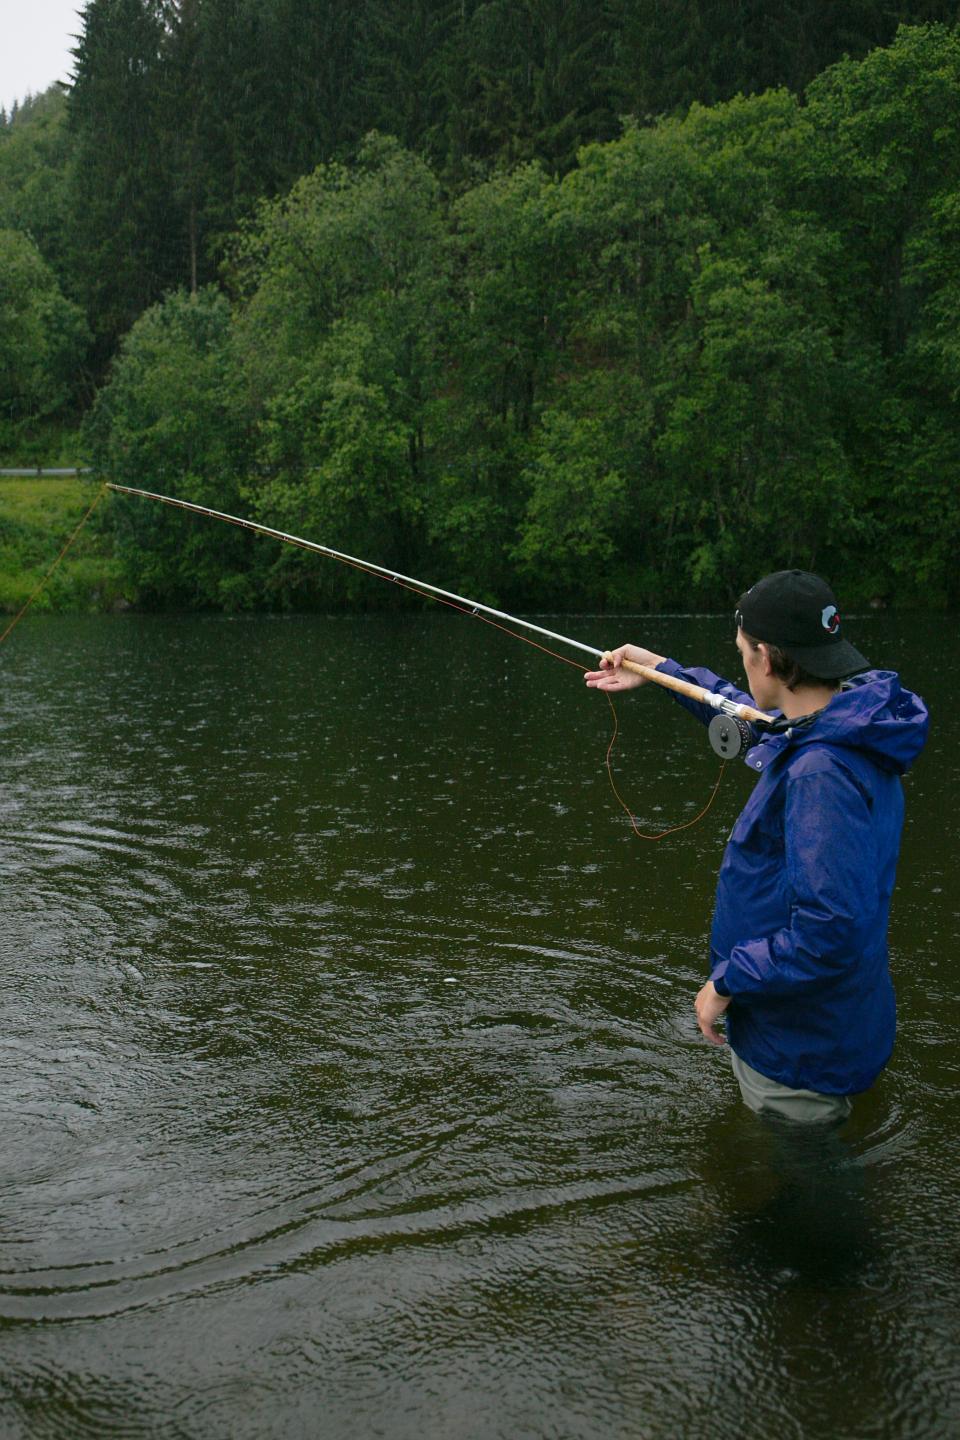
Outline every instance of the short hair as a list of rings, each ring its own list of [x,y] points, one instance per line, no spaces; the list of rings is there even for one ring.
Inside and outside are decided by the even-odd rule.
[[[840,680],[829,679],[811,674],[779,647],[769,642],[761,642],[740,628],[744,638],[755,651],[761,643],[766,645],[770,659],[773,675],[792,692],[799,688],[820,687],[826,686],[833,689],[840,689]]]

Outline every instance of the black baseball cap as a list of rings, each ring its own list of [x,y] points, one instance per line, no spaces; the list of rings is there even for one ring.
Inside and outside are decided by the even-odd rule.
[[[811,675],[819,679],[839,679],[868,668],[868,661],[841,634],[841,619],[833,592],[824,580],[814,574],[799,570],[784,570],[767,575],[739,598],[736,611],[736,623],[750,637],[776,646]]]

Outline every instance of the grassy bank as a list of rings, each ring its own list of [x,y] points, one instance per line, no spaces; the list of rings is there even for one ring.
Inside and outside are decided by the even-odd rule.
[[[85,477],[0,477],[0,611],[14,613],[25,603],[56,559],[97,494],[101,482]],[[131,600],[122,582],[119,564],[113,557],[111,538],[97,527],[95,511],[37,598],[33,608],[39,612],[91,612],[115,609]]]

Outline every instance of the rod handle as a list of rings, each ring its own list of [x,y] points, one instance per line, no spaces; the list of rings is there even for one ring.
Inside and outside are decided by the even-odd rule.
[[[700,688],[659,672],[653,668],[625,658],[621,663],[621,668],[637,674],[646,680],[663,685],[667,688],[682,688],[682,693],[692,692]],[[602,657],[606,660],[612,660],[612,655],[608,652]],[[666,685],[668,681],[673,683]]]
[[[622,668],[638,675],[642,678],[702,704],[711,704],[711,693],[705,688],[640,663],[625,659],[622,663]],[[770,723],[771,716],[746,704],[739,704],[736,708],[737,717],[749,721]],[[609,651],[602,657],[607,660],[613,659]]]

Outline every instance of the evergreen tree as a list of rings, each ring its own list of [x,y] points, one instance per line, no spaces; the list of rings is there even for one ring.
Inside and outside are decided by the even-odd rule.
[[[845,0],[844,4],[824,5],[821,0],[782,0],[775,6],[760,0],[610,0],[614,58],[608,80],[610,101],[615,113],[630,113],[644,120],[660,115],[683,112],[695,101],[705,104],[785,86],[799,94],[825,67],[848,56],[860,60],[871,48],[891,44],[898,25],[941,21],[955,24],[960,14],[955,0],[914,0],[902,5],[891,5],[888,0]]]
[[[102,365],[139,314],[186,273],[185,248],[159,125],[159,93],[165,29],[159,0],[91,0],[83,12],[83,30],[76,52],[76,71],[68,108],[74,147],[71,193],[73,265],[97,342],[96,358]]]
[[[457,44],[447,48],[443,68],[461,76],[457,110],[449,105],[444,123],[458,139],[446,149],[498,162],[540,158],[553,170],[569,169],[583,140],[609,138],[617,131],[617,117],[611,109],[603,86],[613,52],[606,0],[489,0],[476,6],[467,21],[466,10],[461,10],[461,23],[450,31]]]
[[[277,193],[322,163],[341,157],[374,127],[405,138],[398,128],[367,112],[364,102],[365,72],[372,57],[363,55],[370,0],[270,0],[263,8],[268,29],[268,73],[275,117],[283,117],[271,140],[276,152],[275,182],[269,193]],[[394,8],[404,14],[409,5]]]
[[[458,58],[449,43],[462,9],[456,0],[410,0],[401,7],[389,0],[371,0],[362,10],[361,52],[364,59],[361,89],[366,127],[395,135],[406,147],[431,149],[435,144],[446,120],[442,76],[445,65],[455,65]]]
[[[204,141],[204,129],[206,121],[205,88],[200,52],[199,18],[200,0],[169,0],[166,16],[167,27],[157,88],[157,106],[158,138],[164,147],[166,172],[170,175],[176,210],[185,231],[181,238],[186,250],[190,292],[196,295],[199,284],[208,278],[205,265],[201,274],[201,218],[205,196],[212,181]]]

